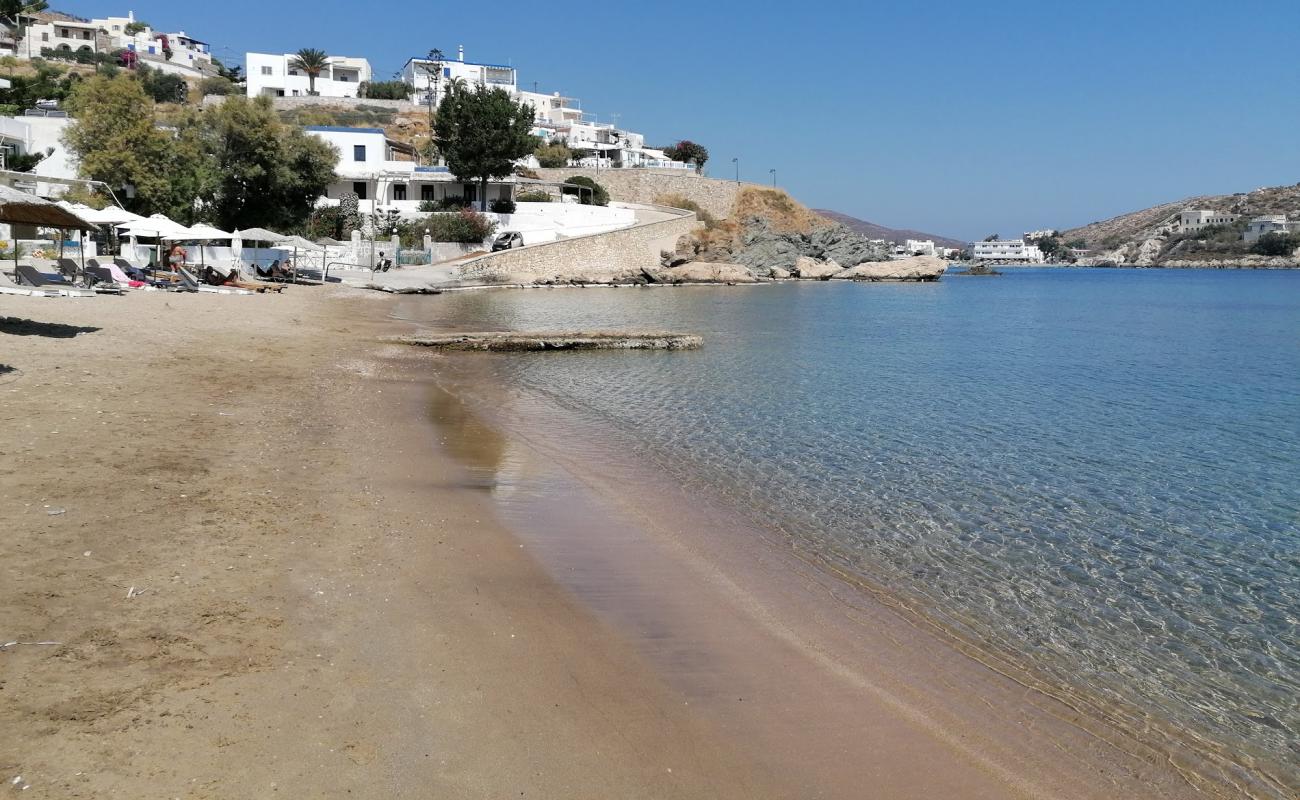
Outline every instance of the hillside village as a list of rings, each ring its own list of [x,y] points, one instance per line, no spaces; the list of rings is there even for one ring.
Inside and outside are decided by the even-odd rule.
[[[671,203],[707,226],[690,241],[678,234],[654,241],[663,264],[631,259],[608,273],[644,281],[647,267],[679,268],[686,261],[728,257],[741,272],[760,277],[800,274],[799,259],[825,260],[828,265],[802,269],[826,278],[869,260],[957,258],[961,250],[930,238],[875,239],[810,212],[798,232],[732,216],[748,184],[705,177],[708,149],[688,140],[651,148],[642,133],[601,118],[567,93],[527,89],[514,65],[471,59],[460,45],[453,54],[436,49],[408,59],[394,79],[381,80],[366,57],[305,48],[293,53],[245,53],[242,64],[223,63],[203,39],[184,30],[162,31],[132,14],[87,19],[51,10],[39,1],[1,19],[0,60],[9,77],[0,80],[0,172],[5,185],[53,200],[84,216],[105,205],[121,209],[123,220],[159,214],[181,228],[202,223],[230,229],[275,227],[325,248],[322,259],[371,268],[378,262],[437,263],[485,251],[497,233],[524,247],[658,223],[664,214],[644,207]],[[514,156],[508,170],[490,175],[458,175],[433,130],[449,97],[495,91],[527,117],[528,149]],[[160,244],[146,234],[118,243],[128,225],[114,221],[76,242],[54,242],[47,230],[0,230],[21,251],[46,255],[71,243],[88,253],[120,248],[145,263],[161,256]],[[245,247],[230,232],[231,248],[200,248],[222,264],[237,256],[286,260],[284,250]],[[262,135],[279,140],[279,162],[251,163],[238,153],[266,152],[234,138]],[[249,175],[280,175],[286,162],[301,174],[285,176],[283,187],[246,198]],[[100,109],[96,134],[74,105],[82,94]],[[128,118],[143,126],[115,151],[109,142]],[[140,152],[140,138],[156,143]],[[314,187],[307,197],[294,184]]]

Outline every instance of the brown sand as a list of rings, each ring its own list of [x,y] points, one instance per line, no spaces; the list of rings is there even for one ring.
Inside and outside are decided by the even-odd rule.
[[[875,606],[834,600],[846,587],[805,569],[772,591],[748,591],[755,580],[797,567],[774,546],[721,571],[737,548],[727,536],[689,546],[681,532],[636,525],[637,508],[602,508],[596,492],[580,525],[553,508],[523,534],[507,529],[474,464],[493,448],[517,447],[417,378],[450,362],[377,340],[405,330],[386,319],[393,297],[293,286],[285,295],[244,297],[142,293],[84,300],[1,297],[0,378],[0,642],[59,642],[0,650],[0,789],[34,797],[466,797],[618,798],[839,797],[1183,797],[1192,792],[1173,772],[1060,721],[1062,710],[991,674],[972,682],[966,660],[924,639],[889,645],[899,621]],[[601,602],[600,580],[560,577],[595,564],[608,581],[624,581],[617,601]],[[426,420],[431,396],[442,427]],[[550,519],[553,547],[538,544]]]

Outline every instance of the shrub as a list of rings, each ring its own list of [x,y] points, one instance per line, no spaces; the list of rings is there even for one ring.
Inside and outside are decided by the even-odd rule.
[[[568,166],[570,160],[573,156],[572,152],[564,142],[560,141],[541,145],[533,152],[540,166],[544,168],[562,168]]]
[[[547,203],[552,202],[552,198],[547,192],[541,191],[520,192],[516,197],[516,201],[520,203],[528,202],[535,203]]]
[[[490,202],[489,207],[490,211],[500,214],[513,214],[516,210],[516,202],[508,198],[503,199],[497,199]]]
[[[581,204],[604,206],[608,205],[609,195],[605,188],[592,179],[584,176],[574,176],[565,180],[561,191],[567,195],[577,195]]]
[[[428,229],[433,240],[437,242],[477,243],[483,241],[495,231],[496,223],[491,221],[484,215],[465,207],[454,213],[436,213],[427,218],[423,228]]]
[[[699,171],[709,158],[708,150],[703,146],[688,140],[682,140],[662,150],[671,160],[694,164]]]
[[[412,88],[400,80],[389,80],[387,81],[364,82],[359,87],[359,96],[367,99],[402,100],[408,100]]]
[[[1251,252],[1259,255],[1277,257],[1290,256],[1300,245],[1300,234],[1291,234],[1271,232],[1265,234],[1251,246]]]
[[[441,210],[437,202],[430,200],[422,200],[418,206],[418,211],[425,213],[432,213]]]
[[[220,77],[210,77],[202,80],[199,84],[199,89],[202,96],[216,95],[219,96],[227,96],[233,94],[236,88],[234,84],[226,78]]]
[[[664,194],[654,198],[654,204],[692,211],[696,214],[698,220],[707,226],[711,227],[716,224],[716,218],[697,203],[681,195],[671,194]]]
[[[438,201],[435,205],[435,210],[440,211],[448,211],[469,208],[473,205],[472,201],[464,197],[458,196],[449,196]]]

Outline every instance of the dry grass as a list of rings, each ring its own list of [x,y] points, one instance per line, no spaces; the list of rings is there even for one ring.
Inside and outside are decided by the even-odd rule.
[[[781,190],[756,187],[742,188],[736,199],[733,214],[733,218],[744,219],[755,217],[766,219],[771,229],[781,233],[809,233],[815,229],[829,224],[827,220],[814,213]]]

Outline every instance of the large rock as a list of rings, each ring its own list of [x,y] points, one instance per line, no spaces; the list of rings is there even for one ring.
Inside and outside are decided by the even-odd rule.
[[[944,260],[930,256],[915,256],[894,261],[868,262],[843,270],[832,277],[836,279],[868,281],[936,281],[947,269],[948,264]]]
[[[850,268],[866,261],[875,261],[887,257],[887,251],[884,245],[873,243],[861,235],[842,225],[831,225],[814,230],[808,237],[808,247],[811,255],[824,260],[834,261]]]
[[[728,284],[747,283],[755,283],[758,279],[753,272],[741,265],[736,264],[698,261],[666,269],[658,270],[655,275],[656,281],[666,283],[724,283]]]
[[[799,278],[806,279],[827,280],[841,272],[843,268],[840,264],[834,261],[822,261],[806,256],[801,256],[796,261],[792,273]]]

